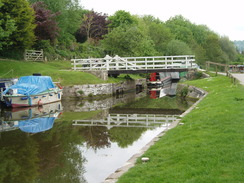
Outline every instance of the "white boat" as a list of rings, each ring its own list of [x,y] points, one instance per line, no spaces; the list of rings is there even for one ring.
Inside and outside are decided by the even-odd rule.
[[[17,83],[18,79],[16,78],[4,78],[2,79],[1,77],[0,82],[0,101],[1,99],[0,103],[2,100],[2,94],[4,91],[5,90],[9,87],[12,86],[12,85]]]
[[[4,91],[2,95],[2,99],[5,104],[10,107],[19,107],[36,106],[40,106],[44,104],[60,101],[62,96],[62,88],[54,83],[51,78],[52,77],[46,76],[24,76],[19,78],[18,82],[14,85],[11,86]]]

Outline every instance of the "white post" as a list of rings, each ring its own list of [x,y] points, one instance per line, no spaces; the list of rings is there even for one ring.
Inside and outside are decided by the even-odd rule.
[[[76,60],[75,59],[73,60],[74,70],[76,70]]]
[[[190,67],[190,64],[188,63],[190,63],[187,56],[185,57],[186,67],[186,68]]]
[[[113,58],[115,61],[115,67],[117,71],[119,69],[119,65],[118,62],[120,57],[117,55]]]
[[[106,61],[106,69],[109,70],[110,70],[109,65],[109,63],[111,60],[113,58],[108,55],[107,54],[104,58]]]

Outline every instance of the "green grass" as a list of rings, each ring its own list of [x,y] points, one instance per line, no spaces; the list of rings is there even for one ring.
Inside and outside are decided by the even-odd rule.
[[[244,86],[236,85],[231,84],[230,79],[224,76],[219,76],[206,79],[185,82],[188,84],[194,85],[209,92],[205,99],[199,103],[196,108],[182,119],[183,125],[178,126],[168,132],[142,156],[150,157],[150,162],[142,163],[139,157],[136,166],[132,168],[119,179],[118,183],[167,183],[217,183],[221,183],[226,182],[231,183],[244,182],[244,92]]]
[[[17,61],[10,60],[6,61],[0,61],[0,78],[12,78],[16,77],[32,75],[34,73],[40,73],[43,75],[47,75],[52,77],[53,81],[58,82],[62,82],[60,83],[64,86],[76,85],[89,84],[110,83],[113,83],[122,81],[126,80],[126,75],[121,75],[117,78],[110,78],[106,81],[102,80],[91,74],[83,72],[77,71],[71,71],[71,66],[72,68],[70,61],[63,61],[41,62],[18,61]],[[131,78],[136,79],[141,77],[137,75],[130,75]]]

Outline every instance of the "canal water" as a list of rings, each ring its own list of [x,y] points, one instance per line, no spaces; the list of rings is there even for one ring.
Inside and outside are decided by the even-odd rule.
[[[1,109],[0,122],[0,182],[13,182],[18,183],[28,182],[49,183],[54,182],[65,183],[69,182],[76,183],[99,183],[104,181],[107,177],[125,164],[127,160],[139,151],[156,136],[168,127],[182,113],[189,108],[192,103],[180,99],[176,97],[170,97],[166,96],[161,98],[156,97],[155,93],[151,93],[147,91],[139,92],[132,92],[97,101],[72,101],[65,99],[61,102],[46,105],[40,107],[13,109]]]

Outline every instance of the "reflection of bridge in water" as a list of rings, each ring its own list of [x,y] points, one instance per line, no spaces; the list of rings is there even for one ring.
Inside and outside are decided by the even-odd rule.
[[[99,120],[95,119],[85,120],[75,120],[73,121],[73,125],[78,126],[104,126],[108,128],[109,129],[113,127],[144,127],[149,128],[164,127],[168,127],[170,124],[178,119],[179,115],[175,115],[155,114],[109,114],[107,118]]]

